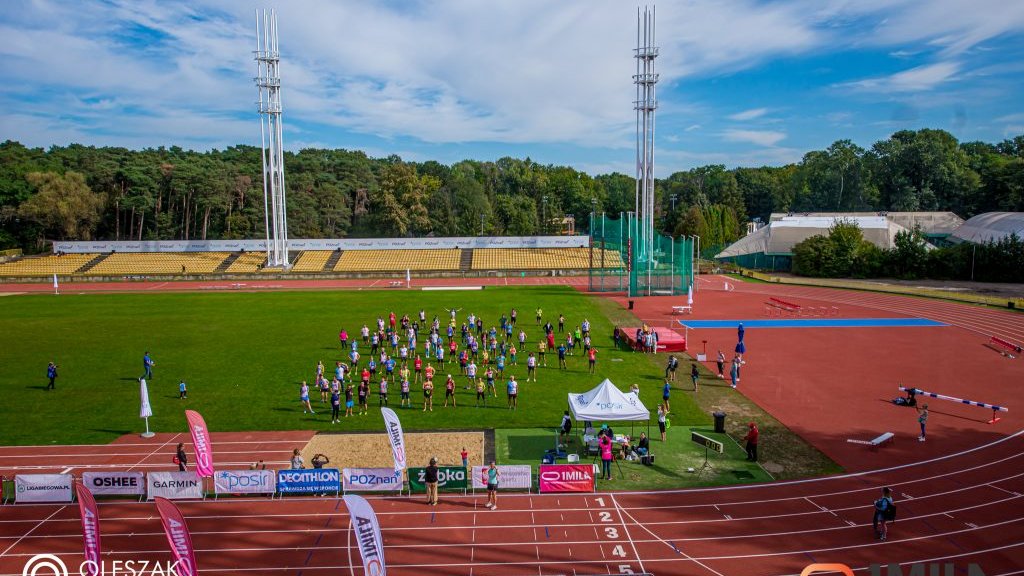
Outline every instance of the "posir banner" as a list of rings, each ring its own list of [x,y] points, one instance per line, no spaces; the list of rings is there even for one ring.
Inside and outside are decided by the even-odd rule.
[[[15,476],[16,502],[71,502],[73,478],[70,474],[20,474]]]
[[[532,488],[532,467],[529,465],[498,465],[497,468],[499,472],[499,481],[498,486],[499,490],[504,489],[526,489],[528,490]],[[488,466],[474,466],[472,469],[472,487],[475,489],[486,489],[488,481]]]
[[[197,478],[195,474],[185,471],[174,471],[170,472],[150,472],[147,476],[147,496],[149,500],[159,497],[173,499],[203,498],[202,480]]]
[[[393,454],[395,463],[394,467],[395,471],[401,471],[407,466],[403,432],[401,424],[397,415],[394,411],[388,408],[381,408],[382,415],[384,419],[386,430]]]
[[[277,492],[282,493],[336,493],[340,491],[341,485],[340,471],[336,469],[328,469],[300,469],[278,470],[277,475]]]
[[[372,508],[368,502],[360,496],[354,495],[346,495],[343,499],[349,511],[351,518],[351,524],[356,537],[364,567],[364,573],[368,576],[386,576],[386,571],[383,550],[383,542],[378,521]]]
[[[82,477],[82,482],[93,495],[143,495],[146,491],[145,475],[141,472],[83,472]]]
[[[175,562],[174,566],[176,574],[180,576],[196,576],[198,572],[194,550],[189,532],[183,516],[178,508],[170,501],[163,498],[156,498],[156,504]]]
[[[200,477],[211,477],[214,473],[214,468],[212,448],[208,429],[204,420],[200,414],[191,410],[186,410],[185,412],[192,438],[195,452],[196,470],[196,475]]]
[[[216,494],[270,494],[275,492],[276,486],[276,472],[272,470],[220,470],[214,476],[214,486]]]
[[[438,467],[438,489],[466,489],[468,485],[466,469],[461,467]],[[425,468],[409,468],[408,475],[411,491],[426,492],[425,477]]]
[[[589,464],[546,465],[542,464],[539,469],[538,478],[540,492],[592,492],[594,488],[593,466]]]
[[[402,472],[387,468],[346,468],[342,470],[343,490],[347,492],[370,491],[401,491],[403,486]]]
[[[75,484],[75,490],[79,505],[84,547],[84,560],[81,566],[82,575],[93,576],[99,576],[101,572],[101,548],[98,507],[93,496],[84,484]]]

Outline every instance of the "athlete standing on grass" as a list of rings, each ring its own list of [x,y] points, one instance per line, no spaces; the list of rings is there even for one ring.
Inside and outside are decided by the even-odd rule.
[[[315,414],[315,411],[311,408],[309,396],[309,388],[306,382],[302,381],[300,388],[300,402],[304,409],[304,414],[308,413]]]

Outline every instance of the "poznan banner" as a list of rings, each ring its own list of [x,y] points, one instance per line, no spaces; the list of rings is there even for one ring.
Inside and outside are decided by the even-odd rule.
[[[214,467],[212,451],[212,445],[210,440],[209,431],[203,418],[199,413],[191,410],[186,410],[185,412],[192,438],[195,452],[196,466],[196,475],[200,477],[209,477],[214,475]]]
[[[388,468],[345,468],[342,475],[344,492],[369,491],[401,491],[403,487],[403,478],[401,472]]]
[[[180,576],[196,576],[198,572],[191,537],[183,516],[178,508],[170,501],[163,498],[156,498],[155,502],[175,561],[175,572]]]
[[[396,413],[392,410],[388,408],[381,408],[389,441],[393,454],[395,463],[394,468],[397,472],[406,468],[406,456],[402,426]]]
[[[84,551],[84,561],[81,566],[82,575],[93,576],[99,576],[101,572],[101,548],[98,507],[93,496],[84,484],[75,484],[75,490],[79,505],[83,535]]]
[[[379,524],[371,506],[363,497],[356,495],[345,495],[343,499],[349,511],[352,526],[363,562],[364,572],[367,576],[386,576],[386,567],[384,558],[383,543]]]

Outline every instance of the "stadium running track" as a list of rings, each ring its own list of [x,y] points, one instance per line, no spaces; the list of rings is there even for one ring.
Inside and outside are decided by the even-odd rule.
[[[878,462],[862,451],[862,471],[829,477],[743,486],[674,491],[544,495],[501,494],[498,511],[484,509],[485,495],[442,494],[440,506],[428,507],[417,497],[371,497],[382,526],[389,571],[398,575],[511,575],[652,573],[659,575],[760,576],[798,574],[807,564],[841,562],[863,573],[874,563],[951,562],[964,574],[969,563],[977,563],[987,576],[1024,575],[1024,430],[1016,431],[1016,417],[968,447],[917,461],[868,470],[865,463]],[[331,496],[286,499],[250,498],[180,502],[196,545],[200,574],[362,574],[344,505]],[[1019,317],[975,306],[868,293],[781,286],[739,285],[735,291],[753,296],[801,297],[939,320],[985,337],[998,335],[1019,341],[1024,334]],[[0,447],[0,473],[103,469],[165,469],[174,444],[185,438],[166,433],[149,442],[131,439],[95,446]],[[26,505],[0,506],[0,575],[19,575],[27,559],[38,553],[59,554],[71,564],[82,555],[77,505]],[[104,501],[100,506],[104,560],[170,560],[170,554],[153,504]],[[260,458],[272,467],[281,465],[312,433],[214,433],[215,459],[224,466],[243,467]],[[893,487],[900,515],[884,542],[872,538],[871,504],[884,484]],[[668,316],[639,311],[644,319],[659,320]]]

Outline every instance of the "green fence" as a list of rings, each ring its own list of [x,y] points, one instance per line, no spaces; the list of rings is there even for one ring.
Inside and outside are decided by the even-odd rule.
[[[674,238],[655,233],[652,244],[647,246],[640,231],[639,222],[634,214],[628,213],[613,219],[604,214],[591,216],[590,247],[589,290],[600,292],[624,292],[631,296],[686,294],[693,280],[694,238]]]

